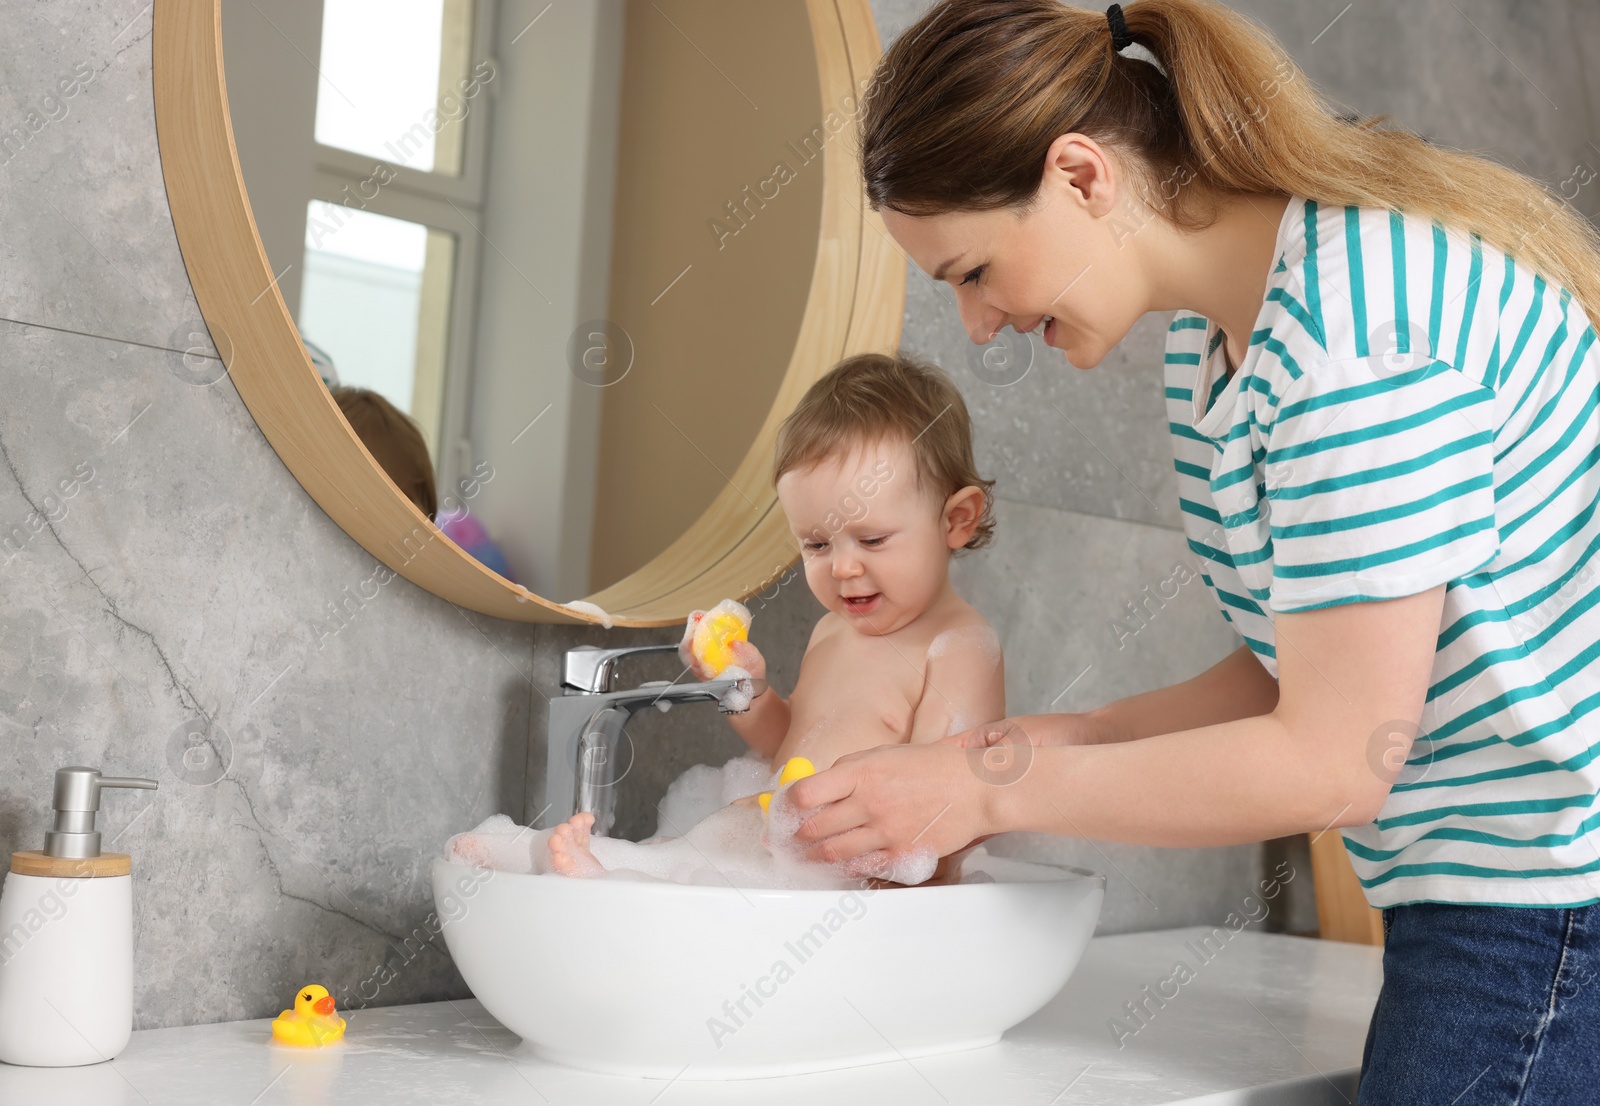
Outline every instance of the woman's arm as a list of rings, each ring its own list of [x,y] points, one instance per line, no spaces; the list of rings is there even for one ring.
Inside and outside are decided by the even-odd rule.
[[[1444,584],[1412,596],[1279,614],[1274,618],[1282,694],[1271,713],[1119,742],[1056,744],[1084,715],[1042,715],[1011,720],[1027,737],[1011,749],[1021,766],[991,773],[983,747],[963,748],[959,742],[875,748],[843,756],[830,768],[793,784],[788,799],[801,810],[817,810],[800,825],[797,837],[814,842],[807,857],[833,863],[880,850],[895,853],[926,845],[945,855],[986,834],[1019,829],[1172,847],[1233,844],[1370,822],[1378,815],[1399,766],[1393,755],[1406,753],[1425,704],[1442,615]]]
[[[1097,725],[1086,731],[1101,742],[1120,742],[1191,729],[1270,713],[1279,703],[1278,681],[1263,667],[1249,647],[1243,645],[1210,668],[1186,681],[1113,701],[1086,713]]]

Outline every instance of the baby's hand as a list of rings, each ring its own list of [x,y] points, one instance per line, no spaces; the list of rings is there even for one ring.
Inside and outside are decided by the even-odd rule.
[[[685,633],[679,647],[679,657],[686,667],[701,681],[711,678],[695,656],[691,647],[694,633],[706,612],[701,610],[696,610],[690,613]]]
[[[734,664],[748,672],[754,679],[764,681],[766,677],[766,667],[764,657],[756,646],[747,640],[741,640],[730,643],[730,649],[734,656]]]
[[[711,671],[694,653],[690,645],[694,638],[694,629],[707,612],[698,610],[691,613],[688,628],[683,635],[683,642],[678,645],[678,656],[694,675],[695,680],[716,680],[718,672]],[[728,649],[733,655],[733,662],[758,680],[766,680],[766,659],[762,652],[745,640],[739,642],[728,642]]]

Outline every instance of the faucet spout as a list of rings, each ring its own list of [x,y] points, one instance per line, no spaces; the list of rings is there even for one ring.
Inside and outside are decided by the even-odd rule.
[[[659,703],[716,702],[720,713],[742,713],[751,698],[765,689],[766,683],[748,676],[723,678],[695,683],[655,682],[624,690],[611,690],[617,660],[631,652],[673,650],[659,646],[628,650],[606,650],[603,658],[593,656],[598,650],[573,650],[564,662],[564,676],[575,676],[581,667],[584,678],[565,680],[566,693],[549,699],[545,807],[529,821],[548,825],[567,820],[578,811],[595,815],[592,834],[606,836],[614,823],[618,752],[624,728],[635,712]],[[572,652],[587,654],[573,661]],[[589,666],[590,659],[603,662]]]

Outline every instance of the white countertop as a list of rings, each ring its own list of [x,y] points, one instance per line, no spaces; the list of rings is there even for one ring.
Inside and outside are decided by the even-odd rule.
[[[1124,1106],[1164,1103],[1345,1106],[1352,1103],[1367,1024],[1381,984],[1381,948],[1207,926],[1093,938],[1070,981],[1044,1009],[988,1048],[786,1078],[719,1082],[695,1080],[692,1071],[673,1081],[598,1076],[534,1058],[473,999],[349,1011],[345,1044],[311,1053],[270,1044],[270,1019],[138,1031],[122,1054],[108,1063],[67,1070],[0,1066],[0,1103],[117,1106],[148,1103],[176,1106],[314,1106],[321,1103],[442,1104],[752,1104],[1010,1104]],[[1124,1006],[1142,1000],[1152,1014],[1141,1028]],[[1130,1031],[1119,1047],[1109,1021],[1115,1017]],[[1197,942],[1213,933],[1211,949],[1203,956]],[[1174,975],[1180,960],[1191,975]]]

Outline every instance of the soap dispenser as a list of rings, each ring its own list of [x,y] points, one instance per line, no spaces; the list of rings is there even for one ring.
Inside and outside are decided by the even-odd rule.
[[[102,853],[95,825],[103,787],[158,788],[156,780],[102,776],[98,769],[75,766],[58,769],[54,783],[54,824],[41,851],[16,851],[0,889],[0,1062],[38,1066],[74,1066],[110,1060],[127,1045],[132,1027],[132,934],[131,857],[123,853]]]

